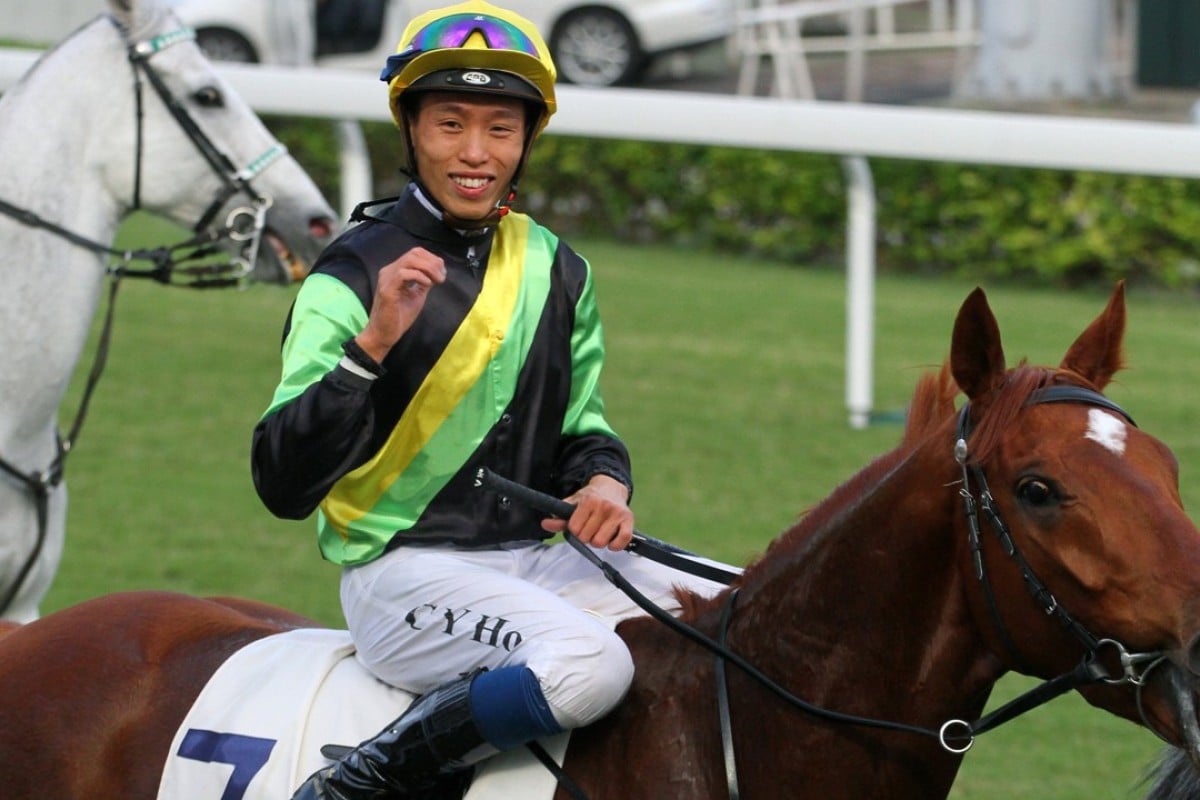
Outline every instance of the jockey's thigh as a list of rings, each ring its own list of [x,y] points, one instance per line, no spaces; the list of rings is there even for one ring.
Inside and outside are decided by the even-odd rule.
[[[342,607],[361,662],[382,681],[421,694],[473,669],[525,665],[534,673],[558,722],[565,728],[579,727],[603,716],[623,697],[633,677],[633,664],[627,648],[613,630],[618,619],[642,613],[635,603],[610,584],[600,571],[568,546],[525,543],[489,549],[460,549],[449,546],[409,546],[397,548],[369,564],[345,569],[341,584]],[[679,608],[671,586],[682,583],[707,594],[721,589],[718,584],[698,579],[626,553],[597,550],[597,554],[617,567],[642,593],[674,613]]]

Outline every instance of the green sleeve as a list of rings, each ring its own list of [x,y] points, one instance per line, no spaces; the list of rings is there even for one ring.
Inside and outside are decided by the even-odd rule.
[[[563,433],[569,436],[600,434],[617,438],[604,416],[604,404],[599,387],[605,352],[603,334],[596,297],[592,271],[589,264],[586,281],[575,309],[575,319],[571,342],[572,354],[572,385],[570,401],[564,420]]]
[[[281,379],[264,417],[299,395],[310,385],[318,381],[336,365],[343,355],[341,347],[344,342],[361,332],[367,321],[367,311],[352,290],[339,279],[319,273],[307,277],[297,295],[291,314],[290,328],[283,345]]]

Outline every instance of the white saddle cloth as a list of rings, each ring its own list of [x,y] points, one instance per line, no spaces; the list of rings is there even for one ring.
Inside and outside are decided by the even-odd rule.
[[[243,648],[221,666],[196,700],[173,741],[159,787],[158,800],[286,800],[310,774],[330,763],[318,752],[324,743],[355,745],[379,732],[413,702],[413,696],[378,681],[357,662],[348,632],[340,630],[303,629],[266,637]],[[556,779],[523,747],[488,760],[466,796],[467,800],[510,800],[515,797],[552,799]],[[567,733],[541,742],[560,763],[566,750]]]

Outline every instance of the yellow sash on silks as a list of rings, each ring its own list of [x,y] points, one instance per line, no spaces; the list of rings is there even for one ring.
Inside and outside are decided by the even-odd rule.
[[[479,296],[442,354],[423,381],[383,447],[373,458],[338,481],[321,505],[320,541],[325,556],[338,563],[360,563],[376,556],[396,532],[406,530],[416,522],[425,506],[461,467],[512,400],[520,370],[529,349],[549,290],[550,271],[556,240],[541,228],[531,242],[529,217],[509,213],[498,227]]]

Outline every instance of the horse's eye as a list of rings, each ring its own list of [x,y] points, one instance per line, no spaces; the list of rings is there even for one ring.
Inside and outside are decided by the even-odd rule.
[[[194,101],[201,107],[210,108],[219,108],[224,106],[224,99],[222,93],[217,87],[211,86],[207,86],[194,92],[192,96]]]
[[[1025,504],[1035,507],[1042,507],[1052,504],[1057,498],[1055,490],[1045,481],[1035,478],[1028,478],[1021,481],[1017,487],[1017,496]]]

